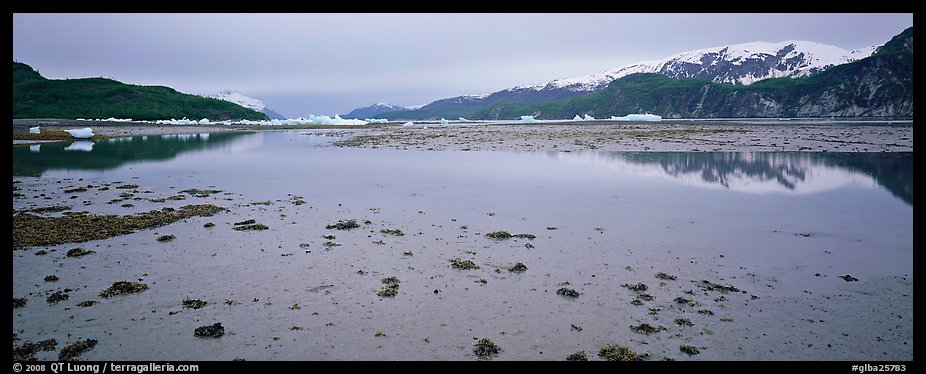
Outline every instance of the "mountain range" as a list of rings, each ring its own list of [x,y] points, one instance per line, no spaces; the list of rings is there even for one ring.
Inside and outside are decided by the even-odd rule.
[[[246,96],[237,91],[231,90],[224,90],[210,97],[213,98],[228,101],[265,114],[271,119],[285,120],[287,118],[268,107],[260,100]]]
[[[546,119],[564,119],[588,113],[597,118],[646,111],[668,117],[702,117],[706,118],[752,116],[912,116],[912,26],[882,46],[872,46],[850,51],[838,47],[809,41],[759,42],[731,45],[684,52],[659,60],[636,63],[589,75],[506,89],[489,94],[460,96],[437,100],[418,109],[403,109],[379,113],[381,117],[397,120],[428,120],[463,117],[474,119],[512,119],[524,114]],[[909,53],[909,67],[903,60],[887,63],[885,48],[899,38],[909,41],[908,48],[894,49],[899,54]],[[813,77],[838,67],[837,73],[818,78]],[[855,88],[855,95],[849,95],[844,88]],[[865,60],[878,56],[877,63]],[[385,104],[380,107],[402,108]],[[863,98],[865,89],[871,97]]]
[[[86,118],[90,119],[117,118],[140,120],[158,120],[170,118],[208,118],[212,120],[240,119],[255,120],[267,120],[267,115],[230,102],[188,94],[181,93],[169,87],[132,85],[105,78],[47,79],[29,65],[13,61],[13,118],[48,118],[69,119]]]
[[[347,114],[343,115],[344,118],[355,118],[359,119],[370,118],[385,113],[407,110],[413,110],[416,108],[398,106],[385,103],[377,103],[372,105],[360,108],[356,108]]]

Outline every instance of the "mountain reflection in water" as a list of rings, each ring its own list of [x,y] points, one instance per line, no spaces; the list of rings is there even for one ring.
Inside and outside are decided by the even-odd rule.
[[[599,165],[607,168],[646,175],[663,176],[685,184],[757,193],[773,192],[798,194],[820,192],[848,185],[869,186],[880,185],[905,202],[912,205],[913,197],[913,152],[881,153],[782,152],[589,152],[563,152],[547,153],[557,160]]]

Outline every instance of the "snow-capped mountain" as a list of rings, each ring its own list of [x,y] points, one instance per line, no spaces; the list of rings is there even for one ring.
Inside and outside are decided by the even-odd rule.
[[[747,85],[763,79],[786,77],[803,77],[822,71],[830,67],[855,61],[870,56],[878,46],[872,46],[850,51],[835,46],[809,41],[786,41],[777,43],[755,42],[702,49],[684,52],[656,61],[645,61],[585,76],[556,80],[541,84],[515,87],[507,90],[512,92],[525,91],[547,91],[564,89],[575,92],[594,92],[606,86],[615,79],[635,73],[654,73],[676,78],[696,77],[720,83],[727,83]]]
[[[224,90],[210,97],[235,103],[244,107],[266,114],[271,119],[286,119],[285,117],[269,108],[260,100],[246,96],[237,91],[229,90]]]
[[[344,118],[356,118],[361,119],[374,117],[380,114],[398,111],[411,110],[417,109],[423,106],[407,107],[398,106],[386,103],[377,103],[372,105],[360,108],[356,108],[347,114],[343,115]]]

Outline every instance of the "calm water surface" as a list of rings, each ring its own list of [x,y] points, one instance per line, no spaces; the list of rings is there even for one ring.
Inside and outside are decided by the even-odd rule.
[[[763,245],[763,238],[782,233],[842,238],[837,242],[857,250],[857,273],[910,273],[912,245],[913,190],[912,153],[841,153],[595,152],[433,152],[326,147],[337,138],[317,131],[266,131],[254,133],[226,133],[158,136],[14,147],[14,175],[130,181],[160,189],[214,186],[258,200],[285,198],[287,194],[303,195],[308,201],[331,201],[358,208],[380,208],[386,214],[402,215],[422,210],[462,219],[492,214],[515,225],[528,217],[557,226],[587,226],[617,230],[629,240],[657,237],[661,242],[756,251],[752,255],[783,263],[778,248]],[[864,266],[874,258],[876,266]]]

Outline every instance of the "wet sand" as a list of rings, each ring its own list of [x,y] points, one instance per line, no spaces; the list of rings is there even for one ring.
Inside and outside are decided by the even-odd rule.
[[[472,349],[479,338],[489,338],[502,349],[495,360],[561,360],[581,350],[592,360],[601,360],[598,349],[615,343],[653,360],[913,360],[913,275],[911,271],[871,277],[852,271],[898,253],[859,253],[845,248],[852,237],[833,237],[782,227],[768,227],[752,250],[661,240],[658,233],[642,239],[617,222],[547,221],[516,211],[454,211],[422,204],[386,208],[357,204],[350,199],[317,201],[281,193],[270,198],[240,194],[231,186],[180,184],[166,188],[147,185],[143,178],[126,180],[14,177],[13,212],[59,204],[95,214],[129,214],[207,202],[229,209],[212,217],[194,217],[168,225],[102,240],[13,250],[13,298],[26,298],[26,306],[13,308],[14,346],[56,338],[56,350],[35,352],[38,360],[56,360],[63,346],[83,339],[98,339],[98,345],[77,358],[86,360],[479,360]],[[615,128],[596,125],[545,125],[541,127],[479,126],[444,129],[347,129],[343,133],[371,136],[343,146],[436,149],[579,150],[576,139],[597,139]],[[809,129],[771,126],[765,136],[784,136],[792,130],[809,145],[859,152],[874,147],[912,151],[912,127],[872,126],[824,129],[828,139],[858,140],[867,143],[826,141]],[[653,146],[693,150],[728,136],[759,136],[733,128],[691,135],[687,143],[664,137],[642,141]],[[117,281],[143,282],[150,287],[141,293],[105,298],[98,294]],[[207,197],[160,200],[192,187],[223,190]],[[218,338],[195,337],[196,328],[221,323],[226,334]],[[387,276],[400,279],[396,297],[377,296]],[[490,239],[485,234],[499,230],[530,234],[536,238]],[[599,150],[622,150],[636,143],[627,140],[601,141]],[[361,226],[350,230],[327,229],[327,225],[353,218]],[[235,231],[236,223],[252,219],[269,229]],[[680,220],[669,229],[697,232],[700,223]],[[471,259],[479,269],[453,269],[450,259]],[[155,126],[119,129],[129,135],[154,134]],[[632,125],[633,131],[671,131],[665,125]],[[164,126],[164,131],[208,132],[209,128]],[[65,254],[77,246],[96,252],[76,259]],[[646,334],[633,331],[644,323],[664,330]],[[185,308],[184,299],[207,301],[201,309]],[[580,297],[571,298],[556,294],[562,287],[576,290]],[[45,299],[59,291],[69,298],[55,303]],[[694,356],[679,350],[683,344],[699,348]],[[523,274],[509,271],[517,262],[527,265]],[[550,139],[555,131],[564,131],[569,137]],[[89,307],[76,306],[87,299],[99,302]],[[64,191],[90,185],[84,193]],[[123,184],[140,184],[136,189],[119,189]],[[46,212],[45,216],[61,216],[67,212]],[[645,292],[628,288],[643,283]],[[847,281],[841,277],[852,274],[859,280]],[[676,279],[657,279],[658,272]]]

